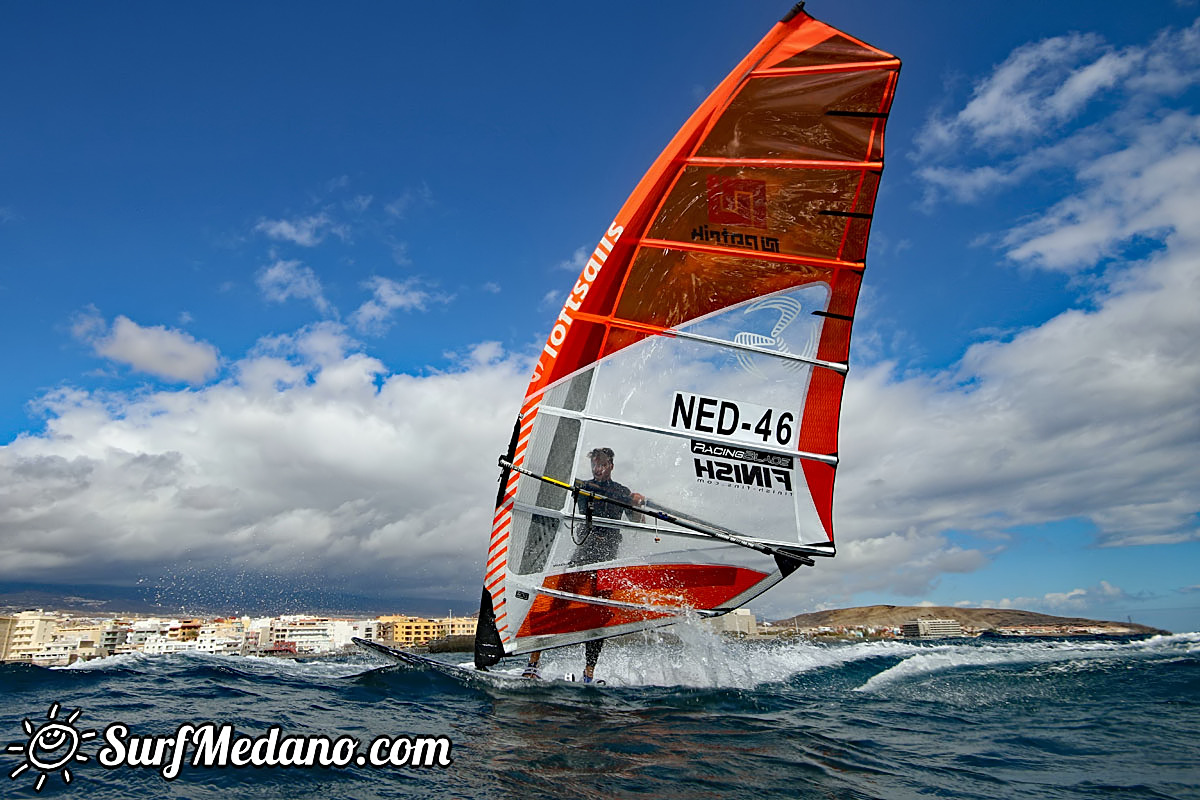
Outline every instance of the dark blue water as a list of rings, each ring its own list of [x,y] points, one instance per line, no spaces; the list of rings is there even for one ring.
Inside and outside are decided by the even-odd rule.
[[[9,779],[26,754],[0,751],[0,797],[91,797],[484,798],[761,798],[1200,798],[1200,633],[1139,640],[817,644],[806,643],[738,644],[693,631],[682,644],[644,642],[606,648],[598,673],[610,682],[601,688],[551,681],[531,685],[510,680],[465,681],[381,663],[365,655],[304,662],[210,656],[124,656],[63,669],[0,665],[0,747],[30,743],[21,721],[44,725],[54,702],[58,721],[80,708],[74,728],[101,732],[77,749],[91,759],[68,766],[74,780],[64,784],[62,770],[28,768]],[[284,734],[350,736],[367,743],[377,736],[446,736],[452,741],[451,766],[388,768],[185,767],[170,783],[155,768],[102,768],[96,761],[105,726],[122,721],[137,736],[172,734],[183,722],[233,724],[239,733],[258,738],[277,725]],[[551,676],[579,669],[582,654],[573,648],[544,655],[544,673]]]

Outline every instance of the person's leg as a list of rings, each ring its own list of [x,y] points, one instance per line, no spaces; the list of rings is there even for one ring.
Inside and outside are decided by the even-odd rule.
[[[593,677],[595,667],[604,644],[604,639],[589,641],[585,643],[585,664],[584,675],[586,680],[590,681]]]
[[[535,679],[540,677],[540,673],[538,667],[540,660],[540,651],[534,651],[529,654],[528,663],[521,677]]]

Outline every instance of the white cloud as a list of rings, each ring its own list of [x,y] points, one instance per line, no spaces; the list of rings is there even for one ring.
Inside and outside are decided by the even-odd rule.
[[[324,323],[292,335],[268,339],[232,366],[230,379],[198,390],[104,397],[65,388],[42,399],[49,416],[44,434],[23,436],[0,450],[0,577],[19,580],[152,576],[171,563],[286,575],[294,569],[371,586],[397,586],[416,595],[477,597],[495,479],[495,453],[503,449],[531,366],[490,342],[477,346],[460,368],[424,377],[389,373],[381,362],[363,353],[338,324]]]
[[[1129,145],[1083,164],[1077,174],[1085,190],[1062,200],[1041,217],[1012,230],[1005,239],[1011,258],[1044,267],[1070,271],[1094,264],[1118,251],[1119,246],[1139,236],[1154,236],[1166,230],[1181,236],[1194,236],[1200,229],[1200,209],[1196,203],[1196,186],[1200,184],[1200,118],[1177,111],[1155,121],[1139,125]]]
[[[1180,30],[1163,30],[1145,50],[1144,62],[1141,69],[1131,73],[1128,83],[1130,91],[1155,95],[1166,95],[1177,94],[1194,85],[1200,76],[1200,18],[1188,28]]]
[[[580,247],[574,251],[570,258],[560,262],[557,268],[578,274],[582,271],[586,264],[592,253],[592,248],[586,247]]]
[[[395,221],[404,220],[412,210],[431,206],[434,202],[432,190],[423,183],[420,187],[410,188],[384,206],[384,212]]]
[[[367,211],[371,205],[374,199],[372,195],[357,195],[350,200],[345,202],[344,205],[350,211],[361,214]]]
[[[408,252],[408,244],[404,242],[392,241],[390,244],[392,260],[397,266],[406,266],[411,264],[412,262]]]
[[[1121,588],[1102,579],[1097,585],[1085,588],[1079,587],[1064,592],[1048,592],[1040,596],[1026,596],[984,601],[981,607],[1012,608],[1036,611],[1050,614],[1067,616],[1084,614],[1102,616],[1113,613],[1113,607],[1118,605],[1125,608],[1131,603],[1149,599],[1149,595],[1131,595]]]
[[[321,213],[300,218],[272,220],[261,219],[255,227],[255,231],[263,233],[269,238],[288,242],[305,247],[314,247],[322,242],[326,236],[332,233],[344,239],[349,234],[345,226],[335,223],[327,213]]]
[[[971,99],[956,113],[933,112],[918,136],[913,156],[924,164],[916,173],[927,185],[926,206],[947,196],[969,202],[985,197],[989,190],[1011,187],[1042,171],[1084,164],[1129,142],[1144,123],[1146,109],[1200,82],[1200,19],[1187,29],[1162,31],[1152,44],[1115,49],[1094,34],[1068,34],[1019,47],[975,87]],[[1108,115],[1103,121],[1078,127],[1086,109],[1099,105]],[[1117,110],[1101,105],[1101,101],[1115,103]]]
[[[1090,273],[1077,304],[1037,326],[991,337],[972,345],[950,369],[911,375],[886,362],[854,367],[848,379],[842,410],[841,459],[834,504],[840,555],[772,594],[779,611],[849,600],[862,591],[925,597],[945,573],[973,570],[1020,536],[1019,528],[1078,518],[1095,526],[1097,544],[1108,548],[1200,540],[1200,481],[1200,313],[1200,117],[1175,110],[1151,114],[1137,125],[1124,107],[1103,123],[1102,152],[1076,165],[1065,196],[1040,219],[1021,223],[999,236],[1013,260],[1041,267]],[[1007,601],[1056,612],[1099,607],[1100,599],[1120,600],[1120,589],[1103,584]]]
[[[1096,92],[1111,85],[1122,72],[1129,69],[1128,58],[1120,58],[1108,53],[1095,58],[1103,43],[1101,38],[1093,34],[1074,33],[1019,47],[985,80],[976,85],[972,99],[949,124],[956,133],[969,135],[980,141],[990,141],[1036,134],[1072,115]]]
[[[129,366],[135,370],[168,380],[199,384],[216,373],[219,365],[218,350],[210,344],[198,341],[188,333],[162,326],[144,327],[124,316],[118,316],[110,326],[92,309],[74,320],[72,331],[77,338],[91,345],[98,355]]]
[[[1200,249],[1193,245],[1160,254],[1126,272],[1098,293],[1095,311],[1070,310],[1007,341],[988,341],[972,346],[954,370],[903,379],[887,363],[853,371],[846,390],[837,504],[842,540],[893,536],[899,522],[919,531],[965,530],[982,533],[1078,516],[1089,517],[1100,529],[1100,542],[1111,545],[1180,541],[1198,537],[1194,515],[1200,507],[1200,462],[1194,457],[1200,436],[1194,402],[1200,395],[1200,319],[1193,307],[1200,294]]]
[[[357,330],[361,332],[381,333],[387,329],[393,312],[397,310],[410,311],[423,311],[430,302],[449,302],[450,297],[430,292],[420,288],[415,280],[397,281],[379,276],[375,276],[363,284],[373,292],[373,298],[365,302],[353,313],[351,320]]]
[[[299,261],[291,260],[277,260],[272,264],[263,268],[259,273],[256,280],[258,286],[268,300],[281,303],[291,299],[302,299],[310,301],[323,314],[329,315],[335,311],[324,296],[321,283],[313,270]]]
[[[987,198],[990,192],[1016,186],[1041,173],[1077,166],[1109,151],[1117,141],[1116,134],[1092,125],[1060,140],[1022,149],[1015,157],[1008,159],[994,159],[977,166],[935,163],[918,169],[916,174],[926,185],[925,206],[930,207],[943,197],[949,197],[962,202],[972,202]]]

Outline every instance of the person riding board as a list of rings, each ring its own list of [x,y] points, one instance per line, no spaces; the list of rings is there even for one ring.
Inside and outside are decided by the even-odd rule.
[[[602,447],[589,451],[593,479],[586,481],[576,481],[576,488],[611,500],[586,497],[576,494],[576,502],[579,510],[586,512],[589,504],[592,517],[620,520],[625,514],[634,522],[643,522],[643,515],[626,507],[630,505],[644,505],[645,496],[611,479],[615,457],[612,448]],[[618,528],[592,526],[568,561],[568,566],[579,566],[610,560],[616,557],[623,536]],[[594,670],[604,643],[603,638],[585,642],[585,665],[582,682],[589,683],[593,682]],[[535,679],[541,676],[538,668],[541,650],[530,653],[523,677]],[[594,572],[592,578],[594,592]]]

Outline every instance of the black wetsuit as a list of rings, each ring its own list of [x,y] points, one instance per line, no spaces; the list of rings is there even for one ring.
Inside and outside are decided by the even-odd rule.
[[[618,528],[597,526],[593,524],[584,541],[576,549],[568,563],[570,567],[612,560],[617,555],[623,536]],[[603,481],[591,480],[582,482],[578,485],[580,489],[632,505],[633,499],[631,489],[610,479]],[[634,513],[624,506],[608,500],[578,497],[577,502],[578,511],[586,514],[588,502],[591,504],[592,517],[619,520],[625,513]],[[585,642],[585,665],[594,669],[604,644],[603,638]]]
[[[594,524],[581,545],[577,546],[568,563],[571,567],[610,560],[616,557],[622,538],[619,528],[603,527]],[[625,486],[610,479],[603,481],[592,480],[580,482],[579,489],[633,505],[632,491]],[[593,519],[602,518],[619,520],[629,509],[617,503],[601,499],[577,497],[577,512],[586,514],[590,502]]]

